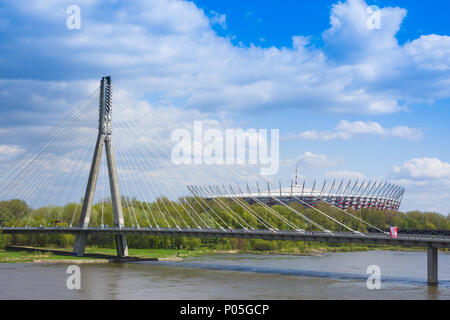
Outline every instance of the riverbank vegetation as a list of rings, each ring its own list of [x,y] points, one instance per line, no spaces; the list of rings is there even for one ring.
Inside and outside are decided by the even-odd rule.
[[[86,257],[69,257],[62,255],[54,254],[50,251],[44,252],[34,252],[23,250],[24,251],[16,250],[0,250],[0,263],[31,263],[54,262],[59,262],[64,263],[69,262],[76,262],[78,261],[86,263],[87,262],[101,262],[100,259],[93,259]]]

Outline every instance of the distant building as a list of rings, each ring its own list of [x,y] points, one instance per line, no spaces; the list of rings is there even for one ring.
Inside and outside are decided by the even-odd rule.
[[[296,169],[295,179],[289,187],[282,187],[272,190],[268,187],[263,191],[257,184],[257,190],[251,191],[248,185],[244,191],[239,187],[228,186],[228,189],[215,187],[208,190],[208,194],[204,193],[202,196],[206,198],[223,197],[229,197],[240,198],[251,204],[261,202],[268,205],[275,205],[280,204],[277,200],[287,203],[296,202],[301,204],[306,207],[311,206],[315,207],[319,203],[323,202],[342,209],[354,208],[355,210],[363,208],[373,208],[388,211],[398,211],[400,206],[405,189],[401,186],[386,182],[368,181],[337,179],[330,181],[325,181],[319,184],[314,181],[312,186],[306,186],[305,181],[298,183],[298,175]]]

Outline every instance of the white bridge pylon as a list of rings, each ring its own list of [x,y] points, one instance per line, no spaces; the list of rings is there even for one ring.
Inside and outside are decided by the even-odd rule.
[[[88,228],[93,204],[94,197],[101,164],[103,148],[105,148],[112,205],[113,209],[114,223],[114,227],[119,228],[124,227],[124,221],[121,202],[115,157],[112,139],[112,88],[111,77],[107,76],[102,78],[100,88],[100,96],[99,119],[98,135],[93,157],[79,222],[79,227],[84,228]],[[73,250],[73,254],[77,256],[83,256],[87,241],[87,233],[77,233]],[[128,256],[128,249],[126,235],[116,234],[115,239],[118,257],[123,257]]]

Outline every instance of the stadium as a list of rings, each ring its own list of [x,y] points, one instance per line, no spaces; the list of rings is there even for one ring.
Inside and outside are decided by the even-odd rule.
[[[252,191],[247,184],[245,191],[239,186],[220,187],[216,186],[191,186],[194,190],[196,194],[208,199],[217,197],[232,198],[240,198],[251,204],[258,203],[263,203],[270,206],[280,204],[280,201],[284,203],[296,202],[306,207],[316,207],[318,203],[323,202],[344,210],[351,208],[355,210],[365,208],[369,208],[387,211],[398,211],[400,206],[405,189],[401,186],[392,183],[380,181],[356,181],[341,179],[335,179],[329,182],[325,181],[319,184],[314,180],[311,186],[307,186],[306,181],[297,184],[297,178],[287,187],[282,187],[280,182],[279,188],[271,190],[268,183],[264,190],[256,183],[256,189]]]

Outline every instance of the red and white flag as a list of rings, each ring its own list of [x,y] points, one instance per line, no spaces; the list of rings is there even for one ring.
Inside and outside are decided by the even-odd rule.
[[[393,238],[397,238],[397,227],[390,227],[390,237]]]

